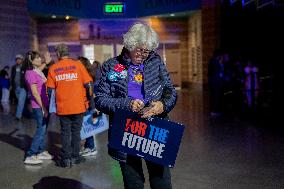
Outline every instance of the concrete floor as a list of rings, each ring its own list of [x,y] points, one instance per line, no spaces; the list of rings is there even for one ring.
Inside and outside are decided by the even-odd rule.
[[[263,122],[261,115],[257,121],[249,121],[245,119],[240,120],[234,119],[230,116],[225,116],[214,119],[209,117],[207,95],[199,91],[180,91],[179,99],[176,107],[171,113],[171,118],[187,126],[181,144],[175,167],[172,171],[172,181],[174,189],[284,189],[284,139],[282,133],[274,131],[267,122]],[[56,167],[54,161],[45,161],[42,166],[26,166],[23,162],[24,150],[29,147],[35,127],[35,121],[31,119],[24,119],[19,122],[15,121],[13,116],[0,114],[0,147],[1,151],[0,172],[0,189],[112,189],[123,189],[122,177],[118,163],[110,158],[107,154],[107,132],[96,135],[96,141],[99,152],[97,156],[92,158],[88,158],[85,163],[75,166],[70,169]],[[52,117],[48,130],[48,150],[53,154],[57,154],[60,149],[60,139],[58,121],[56,117]],[[150,188],[147,180],[144,188]]]

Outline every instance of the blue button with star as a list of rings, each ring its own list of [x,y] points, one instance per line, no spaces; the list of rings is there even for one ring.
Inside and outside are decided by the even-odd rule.
[[[114,82],[112,81],[117,81],[118,79],[118,73],[113,71],[111,71],[107,74],[107,78],[111,81]]]

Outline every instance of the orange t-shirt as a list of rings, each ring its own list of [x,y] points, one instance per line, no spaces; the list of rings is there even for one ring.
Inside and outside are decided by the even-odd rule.
[[[84,66],[78,61],[69,58],[67,59],[63,59],[51,66],[49,69],[47,80],[47,87],[55,89],[56,106],[58,115],[66,115],[77,114],[85,112],[88,107],[88,104],[86,98],[86,89],[83,85],[92,81],[92,80]]]

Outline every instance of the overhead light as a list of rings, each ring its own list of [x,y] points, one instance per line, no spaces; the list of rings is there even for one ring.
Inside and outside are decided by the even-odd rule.
[[[176,15],[174,14],[170,14],[171,17],[172,15],[172,17]]]
[[[67,20],[71,19],[69,18],[71,17],[67,15],[65,18]]]
[[[56,17],[56,15],[52,15],[51,18],[55,19]]]

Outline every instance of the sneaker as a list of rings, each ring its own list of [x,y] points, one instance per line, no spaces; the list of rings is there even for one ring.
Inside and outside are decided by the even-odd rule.
[[[24,163],[25,164],[32,165],[36,165],[44,163],[41,161],[43,160],[38,159],[37,156],[33,155],[33,156],[26,157]]]
[[[92,148],[84,148],[80,151],[80,155],[84,156],[84,157],[88,156],[92,156],[97,154],[97,152],[96,148],[90,149]]]
[[[41,160],[49,160],[53,159],[53,156],[51,155],[46,151],[43,152],[37,155],[37,158]]]
[[[86,153],[92,149],[88,148],[82,148],[79,153],[81,155]]]
[[[79,157],[73,158],[71,158],[71,161],[72,165],[79,164],[85,162],[86,160],[84,157],[80,156]]]
[[[97,150],[95,149],[91,149],[87,148],[87,150],[83,151],[85,152],[81,154],[83,157],[94,156],[97,154]]]
[[[95,149],[96,148],[92,148],[94,149],[86,147],[85,149],[85,147],[81,149],[79,153],[81,155],[89,152]]]

